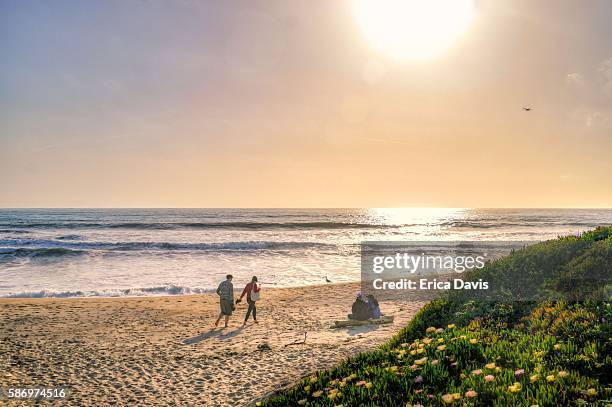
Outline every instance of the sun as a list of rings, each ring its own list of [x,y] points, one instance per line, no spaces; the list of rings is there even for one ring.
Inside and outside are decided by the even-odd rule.
[[[353,14],[360,29],[369,42],[380,52],[396,60],[425,59],[438,55],[451,47],[472,23],[475,14],[473,0],[352,0]]]

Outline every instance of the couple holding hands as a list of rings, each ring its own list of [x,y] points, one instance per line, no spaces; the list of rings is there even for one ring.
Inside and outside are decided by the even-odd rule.
[[[228,327],[229,318],[235,309],[235,304],[240,303],[245,295],[247,296],[248,309],[244,321],[243,326],[245,326],[252,312],[254,322],[258,324],[256,317],[256,303],[260,298],[261,287],[258,283],[257,277],[253,276],[251,281],[245,287],[239,299],[236,300],[234,305],[234,296],[232,280],[233,276],[228,274],[225,281],[220,283],[216,291],[220,298],[220,313],[215,323],[215,327],[217,327],[221,319],[225,316],[225,327]]]

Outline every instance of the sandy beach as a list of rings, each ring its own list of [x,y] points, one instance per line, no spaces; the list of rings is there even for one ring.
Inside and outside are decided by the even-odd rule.
[[[391,325],[330,329],[334,320],[345,318],[359,286],[355,284],[329,284],[322,286],[296,288],[266,289],[258,306],[258,323],[241,328],[247,304],[239,305],[227,328],[212,329],[218,310],[218,297],[214,294],[178,296],[115,298],[23,299],[1,299],[0,307],[0,387],[19,386],[65,386],[71,389],[69,404],[74,405],[128,404],[153,405],[186,405],[235,406],[248,405],[316,370],[328,368],[350,355],[373,347],[384,342],[408,322],[425,302],[398,298],[381,301],[382,313],[396,317]],[[307,332],[305,344],[286,345],[303,339]]]

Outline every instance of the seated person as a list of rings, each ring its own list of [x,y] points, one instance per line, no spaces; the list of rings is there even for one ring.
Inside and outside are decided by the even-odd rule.
[[[371,318],[371,314],[368,305],[364,300],[360,292],[359,292],[355,301],[352,306],[352,313],[348,315],[348,319],[354,320],[363,321]]]
[[[377,319],[382,317],[380,316],[382,316],[379,304],[375,297],[371,294],[368,294],[366,297],[368,301],[367,302],[371,316],[371,318]]]

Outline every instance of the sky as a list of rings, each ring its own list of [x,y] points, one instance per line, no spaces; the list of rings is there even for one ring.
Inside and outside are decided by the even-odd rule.
[[[501,1],[476,0],[473,21],[448,49],[432,57],[417,60],[393,58],[369,42],[356,22],[352,0],[276,1],[194,1],[182,0],[64,1],[0,0],[0,207],[612,207],[612,2],[591,0]]]

